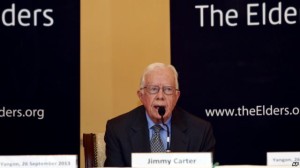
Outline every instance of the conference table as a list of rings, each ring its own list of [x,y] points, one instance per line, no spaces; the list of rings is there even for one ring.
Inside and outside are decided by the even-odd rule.
[[[259,165],[220,165],[216,166],[210,167],[205,166],[199,167],[197,168],[289,168],[293,167],[295,168],[299,167],[300,168],[300,165],[294,166],[290,165],[292,166],[275,166]],[[102,167],[88,167],[91,168],[104,168]],[[147,168],[145,167],[132,167],[133,168]],[[120,168],[118,167],[110,167],[111,168]],[[165,168],[163,167],[158,167],[161,168]],[[172,168],[170,167],[165,167],[168,168]],[[108,167],[106,167],[106,168],[110,168]],[[128,168],[132,168],[130,167],[128,167]],[[148,168],[150,168],[150,167],[146,167]],[[157,166],[156,168],[158,168]],[[193,168],[195,168],[194,166]]]

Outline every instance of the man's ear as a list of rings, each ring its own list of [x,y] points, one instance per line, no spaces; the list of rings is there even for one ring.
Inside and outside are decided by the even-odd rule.
[[[143,94],[141,90],[139,90],[137,91],[137,95],[141,101],[142,97]]]
[[[177,100],[176,100],[177,102],[180,96],[180,93],[182,92],[178,91],[177,91],[176,95],[177,93],[176,97],[177,95]]]

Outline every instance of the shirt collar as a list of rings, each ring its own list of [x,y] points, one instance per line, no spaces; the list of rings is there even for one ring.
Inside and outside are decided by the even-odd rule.
[[[149,130],[152,126],[156,125],[151,119],[148,114],[149,113],[145,112],[147,120]],[[170,129],[171,124],[171,120],[172,116],[165,122],[166,124],[166,126],[167,124]],[[166,129],[165,126],[164,127],[162,123],[158,124],[161,125],[164,130]]]

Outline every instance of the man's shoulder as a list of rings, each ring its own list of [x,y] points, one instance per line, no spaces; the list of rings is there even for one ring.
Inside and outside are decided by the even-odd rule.
[[[183,122],[187,125],[190,126],[188,125],[193,125],[193,127],[210,127],[210,122],[195,115],[189,112],[188,112],[181,108],[177,107],[176,110],[176,116],[177,120],[179,120]]]
[[[116,124],[118,125],[129,124],[131,123],[139,117],[145,112],[145,110],[144,106],[139,106],[135,108],[130,111],[113,118],[109,120],[108,121],[109,124]]]

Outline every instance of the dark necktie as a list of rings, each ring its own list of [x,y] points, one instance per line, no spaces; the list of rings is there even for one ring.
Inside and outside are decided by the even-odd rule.
[[[160,132],[162,128],[160,125],[155,125],[150,128],[154,130],[154,134],[153,132],[151,140],[150,142],[151,148],[151,152],[165,152],[165,150],[160,136]]]

